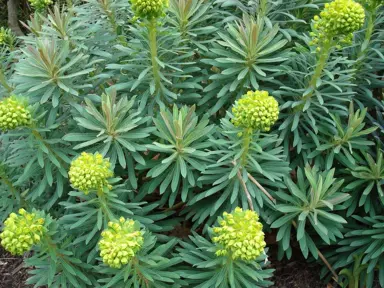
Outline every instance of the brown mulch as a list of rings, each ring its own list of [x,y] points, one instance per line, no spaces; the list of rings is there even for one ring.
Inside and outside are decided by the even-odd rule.
[[[271,288],[332,288],[337,286],[330,283],[328,284],[324,283],[320,278],[320,274],[321,266],[315,265],[316,266],[310,265],[304,261],[289,261],[284,260],[281,262],[276,262],[271,259],[272,265],[276,270],[273,278],[274,286]]]
[[[0,288],[25,288],[29,286],[25,284],[25,281],[28,277],[27,271],[23,266],[23,258],[21,257],[14,256],[8,253],[0,246]]]

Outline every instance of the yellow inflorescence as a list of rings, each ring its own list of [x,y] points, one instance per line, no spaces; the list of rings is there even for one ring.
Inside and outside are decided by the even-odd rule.
[[[328,42],[336,38],[342,43],[351,43],[353,36],[353,32],[358,31],[363,26],[365,19],[365,12],[362,5],[352,0],[336,0],[332,2],[325,4],[325,8],[320,14],[320,16],[316,15],[314,18],[314,32],[310,33],[314,37],[312,42],[315,44],[319,44]]]
[[[113,268],[120,268],[128,263],[142,247],[144,241],[143,237],[143,233],[140,229],[140,223],[121,217],[119,221],[109,222],[108,225],[108,229],[104,230],[101,235],[101,239],[99,243],[100,254],[105,264]]]
[[[53,3],[52,0],[28,0],[32,7],[37,10],[43,10]]]
[[[106,159],[103,158],[101,154],[97,153],[93,154],[83,152],[78,158],[72,161],[69,173],[70,182],[74,188],[84,192],[86,195],[92,190],[102,191],[104,187],[112,188],[108,183],[108,178],[112,177],[113,173],[110,169],[110,162]]]
[[[168,8],[169,2],[168,0],[131,0],[132,5],[132,9],[136,17],[143,19],[145,18],[149,20],[155,18],[157,18],[164,15],[164,11],[167,6]]]
[[[265,91],[250,91],[236,102],[232,110],[234,117],[232,120],[233,124],[238,127],[250,128],[263,131],[269,131],[276,121],[277,121],[279,113],[278,102],[271,96]]]
[[[18,210],[19,214],[18,216],[16,213],[11,213],[4,223],[4,227],[3,231],[0,235],[1,240],[2,238],[1,245],[8,251],[14,255],[21,255],[31,249],[33,245],[35,245],[39,243],[45,231],[44,225],[45,219],[38,216],[34,213],[29,213],[22,209]]]
[[[219,248],[216,253],[217,256],[223,256],[227,255],[235,259],[241,259],[247,261],[254,261],[259,255],[263,253],[266,243],[264,240],[264,232],[262,231],[263,225],[258,221],[259,218],[256,212],[249,210],[243,211],[241,208],[237,207],[232,214],[224,213],[222,218],[219,219],[219,223],[220,227],[213,228],[214,236],[211,240],[217,244]]]
[[[4,131],[11,130],[20,127],[25,126],[29,126],[31,123],[31,115],[26,103],[20,100],[13,96],[12,97],[6,98],[0,102],[0,129]]]

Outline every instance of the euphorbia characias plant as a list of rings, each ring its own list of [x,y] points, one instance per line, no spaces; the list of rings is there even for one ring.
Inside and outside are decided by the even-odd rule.
[[[26,284],[38,287],[54,287],[227,288],[270,287],[278,260],[295,258],[301,253],[309,262],[324,266],[321,276],[328,281],[348,271],[364,271],[359,284],[372,288],[376,278],[384,288],[383,219],[383,149],[384,103],[382,98],[384,62],[383,32],[383,0],[307,0],[274,1],[216,0],[67,0],[53,6],[50,0],[29,0],[35,12],[24,26],[26,35],[16,39],[8,29],[0,28],[0,213],[1,245],[9,252],[24,257],[30,276]],[[344,286],[357,284],[352,278],[340,276]],[[268,233],[276,234],[276,241],[270,244]],[[266,255],[271,254],[272,267]]]

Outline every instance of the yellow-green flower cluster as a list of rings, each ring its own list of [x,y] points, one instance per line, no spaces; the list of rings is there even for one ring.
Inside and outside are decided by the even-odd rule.
[[[6,98],[0,102],[0,130],[6,131],[14,129],[18,127],[27,126],[31,125],[31,115],[26,102],[19,99],[13,96]]]
[[[276,121],[277,121],[279,113],[278,102],[271,96],[265,91],[250,91],[236,102],[232,110],[234,117],[231,122],[237,127],[250,128],[263,131],[269,131]]]
[[[128,263],[142,247],[144,241],[143,237],[143,233],[140,229],[140,224],[132,220],[121,217],[118,221],[108,222],[108,228],[101,233],[101,239],[99,243],[100,254],[105,264],[113,268],[120,268]]]
[[[70,181],[73,187],[87,194],[92,190],[102,191],[104,187],[112,188],[108,183],[108,178],[112,177],[113,173],[110,169],[110,162],[106,159],[104,159],[100,153],[91,154],[89,153],[83,152],[77,159],[73,160],[70,167],[69,174]]]
[[[47,8],[47,7],[53,3],[52,0],[28,0],[32,7],[37,10],[43,10]]]
[[[22,209],[18,210],[19,214],[18,216],[16,213],[11,213],[4,223],[4,227],[3,231],[0,235],[1,241],[1,245],[9,252],[14,255],[21,255],[26,252],[30,250],[32,246],[38,244],[41,240],[45,231],[44,225],[45,219],[40,217],[34,213],[29,213]]]
[[[263,253],[266,243],[264,240],[264,233],[262,230],[263,227],[256,212],[249,210],[244,211],[238,207],[230,214],[225,212],[222,218],[219,219],[219,223],[220,227],[213,228],[214,236],[211,240],[217,244],[219,249],[215,252],[217,256],[229,256],[233,259],[241,259],[245,261],[254,261],[259,255]]]
[[[314,37],[312,43],[319,45],[328,43],[332,40],[337,40],[343,43],[351,43],[353,36],[353,32],[358,31],[363,26],[365,19],[365,12],[362,5],[352,0],[336,0],[330,3],[326,3],[324,9],[320,14],[320,16],[316,15],[314,18],[314,31],[310,35]]]
[[[148,20],[152,19],[157,18],[164,15],[165,14],[164,12],[165,8],[169,6],[169,1],[167,0],[131,0],[132,5],[132,9],[136,17],[143,19],[148,19]]]

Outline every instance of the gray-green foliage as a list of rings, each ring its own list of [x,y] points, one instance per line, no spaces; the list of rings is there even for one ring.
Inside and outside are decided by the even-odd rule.
[[[26,262],[31,267],[29,283],[36,286],[68,287],[269,287],[272,273],[265,255],[252,262],[226,261],[214,254],[216,247],[209,241],[210,228],[221,214],[240,207],[257,211],[267,232],[276,229],[278,245],[268,249],[279,249],[278,257],[291,257],[296,242],[305,258],[321,262],[323,253],[335,272],[342,272],[341,285],[352,284],[358,272],[365,271],[358,281],[370,288],[376,276],[384,287],[383,198],[384,171],[383,154],[384,137],[383,66],[383,6],[367,9],[365,25],[348,47],[332,48],[321,70],[317,69],[320,59],[315,47],[310,45],[312,20],[329,1],[170,0],[165,16],[151,20],[135,18],[129,0],[74,1],[71,7],[55,7],[33,15],[26,25],[30,33],[9,45],[0,46],[0,99],[16,94],[28,99],[34,120],[31,126],[0,134],[0,220],[19,208],[43,210],[52,215],[50,235]],[[124,269],[118,270],[105,266],[100,258],[97,243],[108,222],[120,217],[133,218],[146,228],[144,249]],[[266,90],[279,102],[280,112],[279,120],[267,134],[256,131],[249,135],[231,122],[231,105],[249,90]],[[71,161],[82,152],[99,152],[110,161],[114,174],[110,182],[112,189],[99,194],[74,191],[69,182],[68,173]],[[183,228],[192,230],[190,238],[178,239],[174,236]],[[322,276],[330,277],[329,269],[325,266]]]

